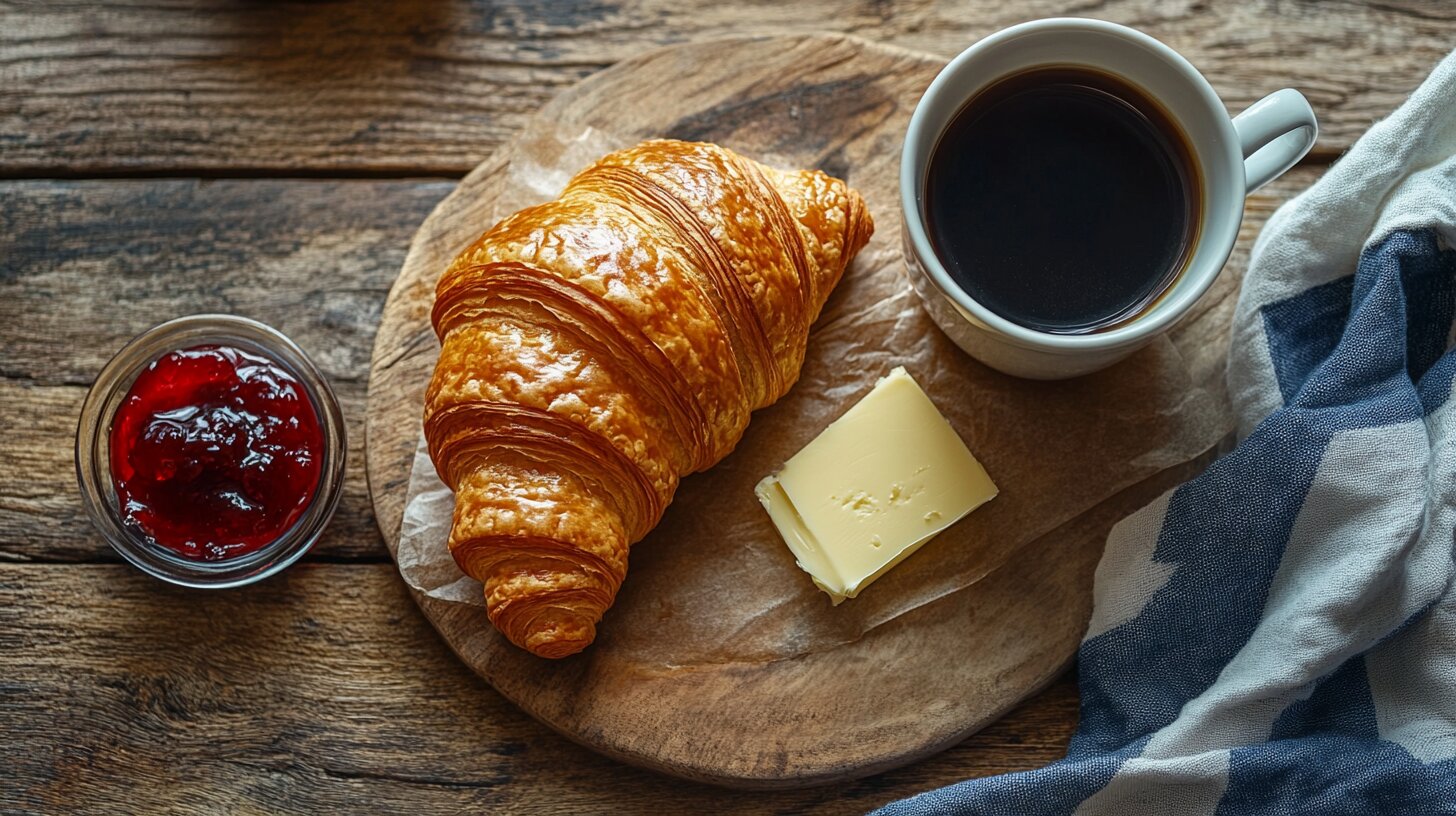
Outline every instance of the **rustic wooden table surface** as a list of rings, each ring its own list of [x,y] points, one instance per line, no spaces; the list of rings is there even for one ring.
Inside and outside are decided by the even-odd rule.
[[[457,662],[411,603],[388,557],[369,507],[361,450],[366,377],[374,327],[413,230],[458,179],[510,135],[525,116],[565,85],[646,48],[728,35],[838,31],[946,56],[1005,24],[1058,13],[1094,16],[1138,26],[1184,52],[1235,110],[1286,84],[1305,91],[1324,125],[1318,149],[1299,169],[1253,198],[1230,270],[1241,273],[1253,235],[1273,207],[1308,184],[1375,119],[1390,111],[1456,41],[1456,8],[1444,0],[1261,0],[1032,0],[815,0],[738,4],[709,0],[431,0],[236,3],[231,0],[135,0],[111,3],[0,1],[0,606],[0,813],[321,812],[855,812],[954,780],[1039,766],[1059,756],[1076,723],[1076,686],[1069,675],[965,743],[923,763],[832,789],[766,794],[719,791],[619,765],[576,746],[527,718]],[[172,589],[122,564],[84,519],[76,492],[72,453],[75,422],[85,390],[108,356],[132,335],[163,319],[208,310],[250,315],[278,326],[308,349],[337,386],[355,443],[343,503],[325,538],[304,563],[258,586],[211,595]],[[1230,309],[1231,285],[1208,308]]]

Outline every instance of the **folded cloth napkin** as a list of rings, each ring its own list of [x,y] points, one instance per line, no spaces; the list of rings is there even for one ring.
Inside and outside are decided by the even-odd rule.
[[[1452,588],[1456,517],[1456,351],[1450,351],[1456,298],[1456,58],[1453,53],[1393,116],[1377,124],[1313,186],[1273,215],[1256,244],[1233,324],[1228,380],[1242,440],[1233,453],[1114,528],[1095,578],[1095,609],[1078,657],[1082,718],[1065,760],[1039,770],[968,781],[888,805],[885,814],[1456,814],[1456,592]]]

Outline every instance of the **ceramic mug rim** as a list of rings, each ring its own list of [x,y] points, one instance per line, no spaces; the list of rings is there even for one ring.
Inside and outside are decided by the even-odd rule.
[[[1026,348],[1065,353],[1112,349],[1140,344],[1175,324],[1210,288],[1232,252],[1243,215],[1246,192],[1243,160],[1236,131],[1223,103],[1205,77],[1180,54],[1149,35],[1123,25],[1094,19],[1061,17],[1036,20],[1011,26],[982,38],[957,55],[937,74],[912,113],[901,158],[900,179],[902,217],[911,248],[920,264],[942,294],[950,299],[962,314]],[[1107,35],[1154,53],[1189,84],[1204,107],[1208,108],[1219,132],[1216,140],[1189,138],[1200,160],[1215,172],[1235,174],[1235,195],[1226,196],[1227,201],[1212,201],[1214,185],[1206,179],[1198,242],[1186,268],[1158,307],[1118,327],[1088,334],[1059,334],[1035,330],[1011,321],[979,303],[952,279],[932,247],[920,206],[926,179],[925,174],[933,148],[917,150],[930,115],[928,102],[951,92],[950,86],[981,54],[1025,36],[1050,31],[1089,32]],[[1227,210],[1220,234],[1213,234],[1215,207]],[[1006,75],[1001,74],[977,85],[978,91]]]

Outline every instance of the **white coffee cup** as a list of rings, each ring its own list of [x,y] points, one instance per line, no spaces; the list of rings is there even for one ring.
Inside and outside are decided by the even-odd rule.
[[[1089,373],[1121,360],[1176,324],[1213,283],[1235,245],[1246,195],[1287,171],[1313,147],[1319,130],[1311,107],[1301,93],[1288,88],[1268,95],[1231,120],[1211,85],[1185,58],[1148,35],[1120,25],[1091,19],[1053,18],[1016,25],[982,39],[953,59],[932,82],[912,115],[902,155],[900,179],[904,248],[911,281],[936,323],[959,347],[989,366],[1012,375],[1037,379],[1060,379]],[[981,305],[953,280],[931,246],[924,206],[928,166],[939,137],[962,107],[981,91],[1002,78],[1043,65],[1084,66],[1119,76],[1144,91],[1168,112],[1189,140],[1202,182],[1201,228],[1185,269],[1153,307],[1129,322],[1089,334],[1054,334],[1021,326]]]

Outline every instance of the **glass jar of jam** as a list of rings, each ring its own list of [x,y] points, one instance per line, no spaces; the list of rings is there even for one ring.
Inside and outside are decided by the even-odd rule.
[[[300,558],[318,539],[338,504],[347,449],[342,415],[330,385],[306,355],[282,333],[256,321],[227,315],[196,315],[162,323],[129,342],[101,371],[83,405],[77,434],[76,459],[83,502],[94,524],[124,558],[147,573],[178,585],[221,589],[251,583],[278,572]]]

